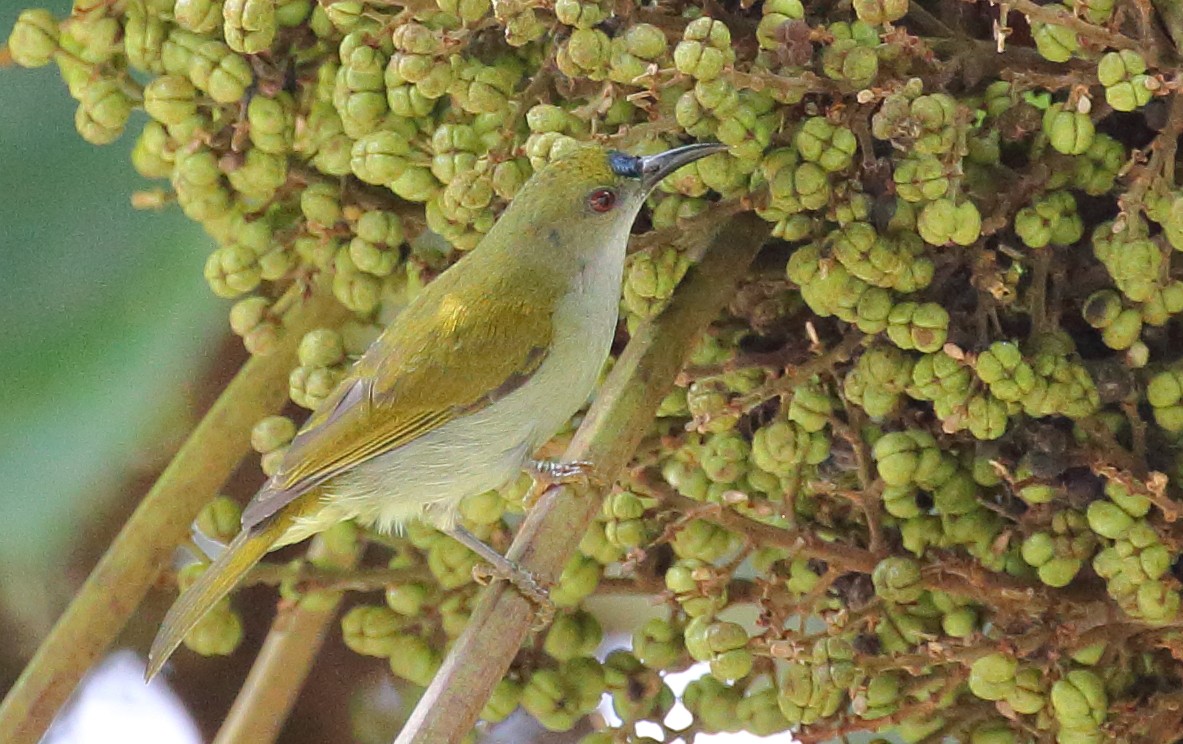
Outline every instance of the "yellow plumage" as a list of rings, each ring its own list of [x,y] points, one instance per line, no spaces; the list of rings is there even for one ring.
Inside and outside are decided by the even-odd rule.
[[[146,676],[149,680],[158,673],[163,664],[212,607],[224,598],[253,566],[271,549],[287,530],[295,517],[318,508],[316,492],[311,492],[291,503],[271,518],[252,530],[242,530],[226,548],[171,607],[155,639],[149,654]]]

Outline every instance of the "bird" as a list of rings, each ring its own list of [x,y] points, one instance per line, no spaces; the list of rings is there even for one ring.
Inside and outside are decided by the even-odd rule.
[[[413,520],[423,520],[466,545],[527,596],[545,602],[546,594],[533,577],[457,524],[458,505],[463,498],[503,486],[529,471],[537,480],[578,479],[591,473],[589,464],[537,461],[533,456],[588,400],[610,351],[618,320],[621,285],[630,230],[647,197],[665,177],[693,161],[728,149],[719,143],[692,143],[645,157],[583,143],[542,167],[523,185],[479,244],[426,286],[360,357],[298,431],[277,468],[242,511],[240,531],[168,611],[150,649],[145,676],[150,681],[193,628],[268,551],[301,541],[348,518],[387,535]]]

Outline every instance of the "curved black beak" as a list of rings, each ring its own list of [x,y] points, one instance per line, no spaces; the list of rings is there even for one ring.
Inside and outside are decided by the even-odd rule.
[[[653,189],[666,177],[685,165],[709,155],[727,150],[728,146],[721,143],[697,143],[676,148],[654,155],[640,157],[641,176],[643,188],[647,192]]]

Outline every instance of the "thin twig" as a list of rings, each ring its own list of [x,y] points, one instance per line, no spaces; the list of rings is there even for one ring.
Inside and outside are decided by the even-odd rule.
[[[1007,0],[1003,5],[1026,16],[1032,20],[1061,26],[1070,29],[1085,38],[1104,46],[1120,49],[1133,49],[1142,53],[1152,67],[1157,65],[1158,50],[1142,49],[1139,41],[1096,25],[1074,15],[1062,7],[1038,5],[1031,0]]]
[[[792,392],[798,384],[823,371],[848,360],[860,346],[868,341],[868,337],[860,332],[851,330],[837,345],[825,350],[817,356],[798,365],[788,368],[783,376],[772,380],[749,393],[735,400],[734,404],[742,411],[746,411],[770,398]]]
[[[308,591],[315,590],[356,591],[363,592],[381,590],[394,585],[431,579],[431,573],[424,568],[387,569],[383,568],[342,569],[320,566],[306,561],[295,563],[261,563],[252,568],[240,585],[277,585],[287,582],[294,582],[300,589]]]

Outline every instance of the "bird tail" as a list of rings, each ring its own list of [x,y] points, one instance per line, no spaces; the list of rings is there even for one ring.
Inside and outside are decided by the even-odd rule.
[[[168,611],[149,651],[145,678],[148,682],[158,673],[183,640],[215,605],[229,594],[247,572],[272,548],[298,515],[304,511],[300,499],[277,512],[273,517],[254,527],[242,530],[190,587],[183,592]]]

